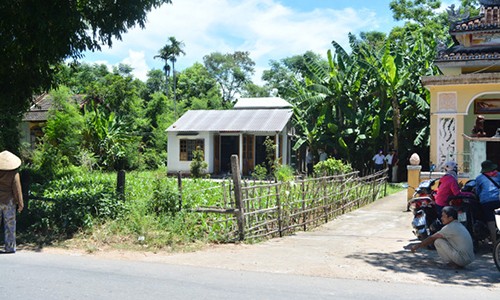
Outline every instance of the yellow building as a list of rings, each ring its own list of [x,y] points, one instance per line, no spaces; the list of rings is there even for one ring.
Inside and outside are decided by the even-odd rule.
[[[431,97],[430,118],[431,137],[430,161],[436,165],[439,171],[447,160],[456,160],[460,167],[460,172],[469,174],[471,178],[477,176],[479,160],[488,158],[500,165],[500,1],[491,1],[481,0],[480,16],[455,21],[450,28],[450,33],[454,41],[454,45],[447,49],[440,49],[435,63],[444,75],[438,76],[428,76],[422,78],[422,83],[430,92]],[[477,135],[472,132],[478,116],[484,117],[484,135]],[[449,17],[460,17],[451,8]]]

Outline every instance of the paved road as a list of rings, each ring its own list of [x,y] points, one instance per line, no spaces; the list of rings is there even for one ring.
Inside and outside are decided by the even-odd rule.
[[[147,253],[135,254],[115,252],[96,254],[100,257],[128,259],[171,264],[197,266],[233,270],[241,270],[282,274],[291,274],[330,278],[359,279],[384,282],[415,283],[430,285],[442,285],[478,287],[500,289],[500,275],[493,262],[491,253],[485,249],[478,251],[475,261],[464,270],[451,270],[443,268],[437,263],[439,259],[435,251],[423,250],[414,254],[403,247],[417,242],[411,230],[412,213],[403,212],[406,208],[406,190],[380,200],[362,208],[342,216],[310,232],[299,232],[293,236],[271,240],[253,245],[221,245],[202,251],[169,255]]]
[[[104,299],[109,300],[122,299],[419,299],[442,299],[443,295],[451,296],[455,299],[477,299],[480,294],[480,299],[497,299],[499,291],[466,287],[435,286],[407,283],[380,282],[363,280],[341,279],[277,273],[226,270],[218,268],[197,267],[181,265],[107,259],[83,256],[60,255],[30,252],[21,252],[15,255],[0,255],[0,294],[2,299]]]
[[[293,236],[271,240],[254,245],[222,245],[194,253],[168,254],[156,253],[102,252],[90,255],[80,253],[46,249],[41,253],[21,251],[14,255],[0,255],[0,278],[12,278],[0,282],[0,294],[29,298],[37,293],[44,296],[53,291],[56,299],[81,299],[83,295],[89,298],[130,298],[126,294],[135,291],[149,299],[168,295],[174,298],[229,298],[236,295],[238,299],[262,298],[275,299],[287,298],[300,299],[313,297],[317,298],[370,299],[397,296],[407,299],[436,298],[451,295],[456,299],[474,299],[479,294],[481,299],[491,299],[500,293],[500,274],[495,267],[490,253],[485,250],[478,251],[475,261],[464,270],[451,270],[439,266],[437,252],[426,250],[413,254],[403,248],[415,241],[411,229],[411,214],[403,211],[406,207],[405,190],[338,218],[310,232],[299,232]],[[26,294],[6,293],[8,285]],[[76,290],[73,294],[52,288],[57,283],[67,291]]]

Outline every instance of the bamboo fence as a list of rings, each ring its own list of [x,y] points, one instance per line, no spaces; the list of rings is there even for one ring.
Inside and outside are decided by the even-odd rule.
[[[193,211],[210,214],[217,214],[211,218],[213,229],[224,234],[226,242],[238,240],[252,241],[289,235],[299,230],[308,230],[328,222],[336,217],[365,205],[378,199],[387,178],[386,172],[382,171],[362,177],[358,176],[359,172],[314,178],[298,179],[287,182],[270,182],[242,181],[238,171],[237,166],[233,171],[233,179],[222,183],[219,188],[223,189],[221,205],[217,207],[198,207]]]

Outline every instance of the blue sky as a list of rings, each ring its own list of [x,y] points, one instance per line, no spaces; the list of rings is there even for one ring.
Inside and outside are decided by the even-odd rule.
[[[134,28],[122,36],[122,41],[114,41],[112,48],[105,48],[100,52],[87,52],[82,60],[88,63],[103,63],[109,66],[125,63],[131,65],[137,78],[145,81],[147,71],[153,69],[162,69],[163,61],[153,58],[167,42],[169,36],[173,36],[184,43],[186,55],[178,58],[175,70],[181,70],[197,62],[203,63],[202,57],[213,52],[230,53],[237,51],[249,51],[251,57],[256,63],[254,80],[258,85],[262,71],[269,68],[269,61],[302,54],[309,50],[325,55],[333,39],[347,48],[348,32],[357,33],[374,30],[387,32],[395,25],[389,6],[390,0],[374,0],[370,1],[352,0],[198,0],[174,0],[172,5],[167,4],[149,13],[146,29]]]

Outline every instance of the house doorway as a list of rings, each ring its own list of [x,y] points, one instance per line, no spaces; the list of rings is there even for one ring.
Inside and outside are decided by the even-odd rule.
[[[486,157],[498,165],[500,165],[500,142],[487,142],[486,145]],[[486,133],[486,137],[491,137],[495,135],[498,128],[500,128],[500,120],[485,120],[484,127],[484,129]]]
[[[239,156],[239,136],[220,136],[220,147],[221,151],[220,164],[220,170],[222,174],[231,173],[231,155],[235,154]]]

